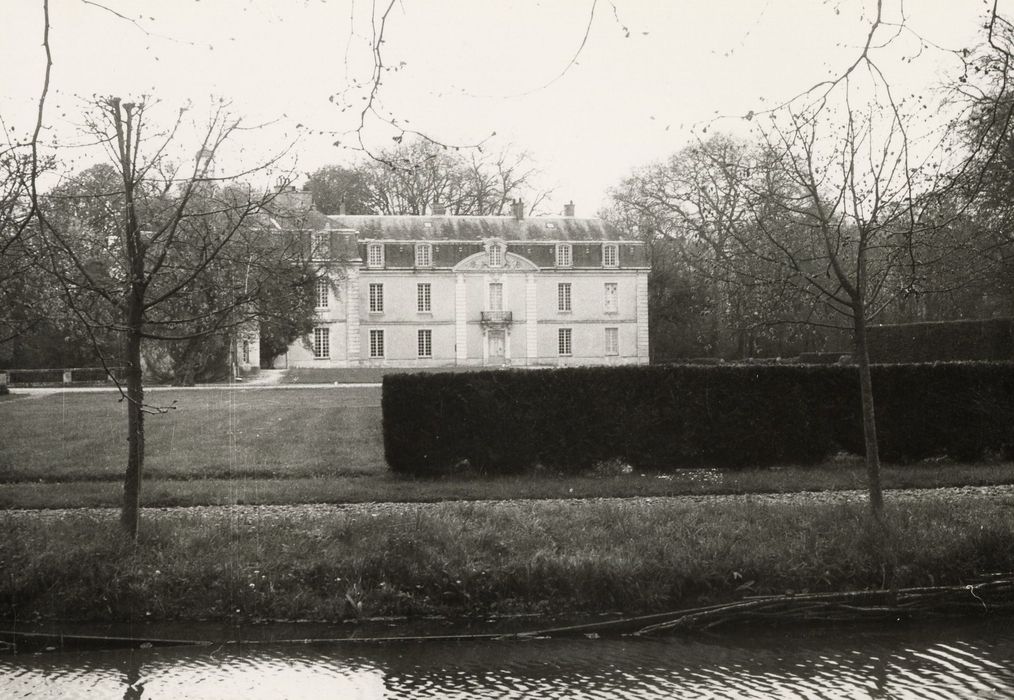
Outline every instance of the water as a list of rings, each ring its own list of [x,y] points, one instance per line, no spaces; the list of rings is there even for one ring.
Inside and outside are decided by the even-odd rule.
[[[405,643],[359,646],[337,644],[222,646],[29,655],[0,657],[0,697],[9,698],[364,698],[783,698],[1014,698],[1014,619],[982,624],[906,627],[875,631],[850,628],[816,631],[748,632],[703,638],[633,639],[554,639],[511,642],[452,643],[448,642]]]

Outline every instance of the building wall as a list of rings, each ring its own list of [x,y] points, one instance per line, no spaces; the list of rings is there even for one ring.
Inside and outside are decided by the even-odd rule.
[[[647,363],[647,270],[642,268],[601,268],[601,245],[574,246],[574,262],[587,261],[586,267],[556,268],[550,258],[540,261],[551,266],[537,268],[525,258],[511,268],[463,267],[460,258],[454,267],[412,268],[411,242],[386,247],[384,268],[371,270],[359,261],[334,270],[340,282],[326,309],[320,309],[320,326],[330,328],[330,357],[314,358],[311,344],[295,343],[277,365],[292,367],[394,366],[402,367],[465,366],[526,366]],[[503,284],[503,310],[512,313],[510,324],[483,323],[482,314],[491,310],[489,291],[491,283]],[[383,284],[383,312],[370,312],[370,284]],[[384,331],[384,357],[370,357],[370,331]],[[432,331],[432,357],[419,357],[419,329]],[[430,312],[418,311],[417,284],[430,284]],[[558,303],[558,284],[571,284],[571,311],[560,311]],[[559,329],[570,328],[572,353],[561,356],[559,351]],[[617,284],[616,310],[605,311],[605,284]],[[434,264],[439,264],[436,247],[476,255],[476,247],[445,243],[434,247]],[[618,346],[616,354],[606,354],[606,329],[616,329]],[[503,357],[496,355],[498,333],[503,332]],[[548,249],[532,243],[533,251]]]
[[[260,369],[260,341],[257,323],[246,324],[236,333],[235,359],[238,371],[246,372]]]

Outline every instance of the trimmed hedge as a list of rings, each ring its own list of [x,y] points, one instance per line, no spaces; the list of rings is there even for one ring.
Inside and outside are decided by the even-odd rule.
[[[467,460],[472,467],[491,472],[516,472],[539,465],[570,472],[582,471],[601,461],[619,459],[640,468],[661,470],[709,466],[736,467],[816,463],[841,450],[864,453],[857,367],[817,366],[656,366],[498,371],[451,374],[385,375],[382,402],[386,459],[393,471],[417,474],[440,472]],[[908,461],[943,455],[968,462],[996,452],[1014,458],[1014,363],[943,363],[939,364],[874,366],[873,377],[881,455],[887,461]]]
[[[873,361],[885,363],[901,363],[947,361],[1014,361],[1014,318],[995,318],[870,326],[867,330],[870,356]]]
[[[26,370],[16,369],[7,370],[11,384],[62,384],[63,380],[63,370],[57,369],[30,369]]]
[[[75,382],[109,382],[110,380],[107,371],[103,368],[81,368],[72,370],[72,380]],[[114,367],[112,370],[113,376],[119,381],[125,380],[126,372],[125,368]]]
[[[63,384],[64,372],[70,370],[72,382],[88,382],[92,383],[109,381],[108,374],[104,368],[68,368],[67,370],[61,369],[12,369],[6,370],[11,384],[36,385]],[[118,380],[123,380],[127,371],[123,368],[115,367],[111,369]]]

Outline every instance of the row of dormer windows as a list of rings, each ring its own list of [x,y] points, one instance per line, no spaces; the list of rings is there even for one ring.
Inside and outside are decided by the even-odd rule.
[[[384,243],[368,243],[367,248],[367,257],[366,264],[368,268],[382,268],[385,264]],[[431,243],[416,243],[414,249],[416,267],[433,267],[433,247]],[[555,266],[560,267],[573,267],[573,246],[569,243],[560,243],[555,245]],[[498,243],[493,243],[488,246],[487,253],[487,258],[489,266],[494,268],[503,267],[506,259],[506,252],[504,244]],[[618,267],[618,243],[602,243],[601,266],[608,268]],[[327,257],[319,255],[315,253],[316,257]],[[319,250],[315,243],[315,251]]]

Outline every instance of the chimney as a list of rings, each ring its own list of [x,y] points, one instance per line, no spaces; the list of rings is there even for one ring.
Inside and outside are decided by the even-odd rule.
[[[574,217],[575,213],[575,206],[572,200],[564,206],[564,216],[569,217]]]
[[[442,216],[446,215],[446,206],[438,202],[434,202],[432,206],[432,214],[435,216]]]
[[[287,178],[280,177],[276,179],[275,186],[276,193],[273,199],[272,209],[277,215],[292,216],[302,216],[313,209],[313,193],[308,189],[298,190],[296,186],[291,184]]]
[[[513,208],[513,212],[514,218],[518,221],[524,220],[524,202],[519,198],[512,203]]]
[[[347,211],[346,202],[344,194],[343,194],[340,200],[339,205],[339,215],[343,216],[347,216]]]

